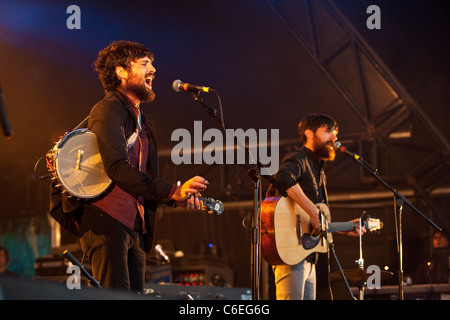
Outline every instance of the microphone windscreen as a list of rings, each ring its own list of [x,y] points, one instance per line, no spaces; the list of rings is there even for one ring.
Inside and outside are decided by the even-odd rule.
[[[182,82],[181,80],[176,80],[174,81],[173,81],[172,85],[172,89],[177,92],[181,91],[180,90],[180,88],[179,88]]]
[[[334,146],[333,144],[335,150],[340,150],[342,148],[342,144],[338,141],[335,141],[334,144]]]

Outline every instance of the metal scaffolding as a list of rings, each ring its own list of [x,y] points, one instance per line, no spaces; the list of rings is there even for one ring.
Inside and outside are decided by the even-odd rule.
[[[352,146],[360,151],[369,144],[373,153],[371,159],[379,160],[384,156],[389,164],[385,169],[388,179],[399,175],[415,191],[416,195],[422,198],[448,229],[450,225],[450,220],[447,214],[436,202],[431,193],[436,189],[448,186],[450,174],[450,146],[447,140],[433,124],[417,103],[396,78],[382,60],[357,31],[331,0],[268,0],[267,2],[275,14],[345,100],[350,110],[356,114],[364,125],[367,131],[354,136]],[[333,174],[331,169],[328,174]]]

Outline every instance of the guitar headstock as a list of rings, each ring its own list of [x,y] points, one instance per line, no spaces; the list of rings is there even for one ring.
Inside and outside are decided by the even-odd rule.
[[[223,212],[224,208],[223,204],[220,200],[216,200],[212,198],[208,198],[200,197],[200,198],[203,202],[203,208],[201,208],[205,210],[210,214],[221,215]]]
[[[383,223],[379,220],[381,219],[377,219],[369,217],[370,218],[365,219],[364,223],[364,227],[367,231],[372,232],[378,231],[382,229],[383,227]]]

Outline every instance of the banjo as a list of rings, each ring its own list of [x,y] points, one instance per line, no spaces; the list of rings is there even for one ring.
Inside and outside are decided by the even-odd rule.
[[[91,131],[85,128],[72,130],[60,139],[56,144],[46,155],[47,167],[50,171],[52,180],[56,180],[60,183],[56,185],[73,196],[83,199],[92,199],[98,197],[107,190],[113,181],[107,176],[98,147],[96,135]],[[203,202],[204,208],[208,213],[218,215],[222,214],[224,207],[221,201],[210,198],[199,197]]]
[[[83,199],[89,199],[94,198],[100,195],[108,189],[112,182],[110,178],[106,174],[98,147],[96,136],[92,131],[83,128],[71,131],[58,141],[53,149],[48,152],[46,156],[47,160],[47,166],[52,175],[52,179],[57,179],[62,187],[73,196]]]

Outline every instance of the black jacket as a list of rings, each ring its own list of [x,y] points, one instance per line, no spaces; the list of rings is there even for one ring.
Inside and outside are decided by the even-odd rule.
[[[158,203],[164,203],[171,190],[174,185],[158,179],[158,167],[157,144],[152,121],[143,116],[142,119],[146,127],[150,143],[147,165],[147,173],[143,173],[137,168],[129,163],[127,140],[137,128],[137,120],[133,108],[122,95],[117,91],[107,93],[106,97],[94,106],[90,114],[88,125],[88,129],[92,131],[96,134],[99,149],[106,172],[110,179],[125,191],[143,196],[148,200]]]
[[[105,97],[92,108],[89,118],[88,129],[94,132],[97,137],[98,146],[106,172],[110,179],[121,188],[130,193],[144,196],[146,213],[145,219],[146,223],[146,249],[150,251],[152,243],[156,213],[158,203],[168,203],[167,200],[174,185],[158,178],[158,166],[157,143],[151,117],[141,116],[146,127],[149,140],[149,153],[147,161],[147,173],[140,172],[138,168],[131,165],[129,161],[127,140],[137,128],[137,120],[132,106],[119,91],[107,92]],[[80,218],[84,207],[89,206],[89,201],[85,201],[75,198],[69,198],[52,184],[50,202],[50,213],[65,228],[73,234],[80,236],[79,231]]]

